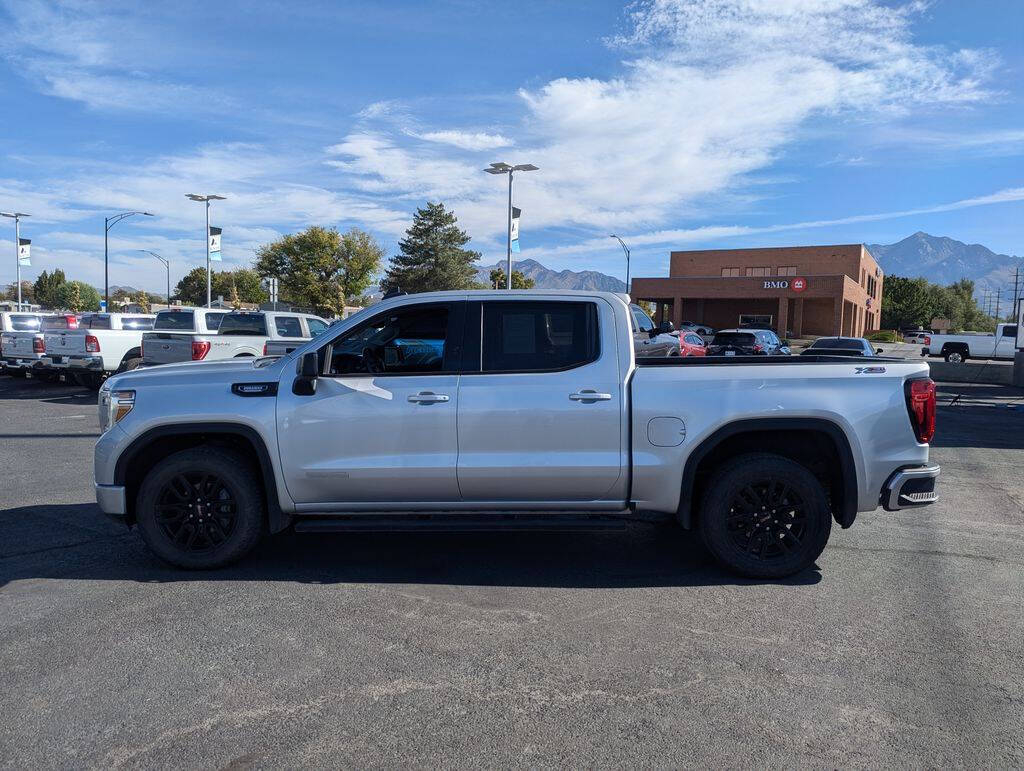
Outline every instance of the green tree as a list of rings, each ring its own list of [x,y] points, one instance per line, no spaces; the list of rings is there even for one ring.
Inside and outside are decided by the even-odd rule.
[[[927,280],[923,278],[907,278],[895,276],[886,276],[882,301],[882,327],[899,329],[918,326],[928,326],[932,317],[931,310],[935,297]]]
[[[477,288],[475,263],[480,257],[479,252],[462,248],[471,240],[467,233],[457,227],[457,217],[442,204],[427,203],[426,207],[417,209],[412,225],[406,232],[406,236],[399,244],[401,254],[392,257],[386,274],[380,287],[384,291],[400,289],[410,293]]]
[[[34,287],[34,283],[27,281],[21,281],[22,295],[22,303],[31,303],[36,302]],[[3,295],[3,299],[17,301],[17,283],[10,283]]]
[[[261,286],[259,277],[254,270],[247,269],[237,269],[233,271],[211,272],[211,292],[213,300],[219,296],[230,297],[234,286],[237,290],[240,302],[258,304],[266,301],[267,295]],[[206,270],[202,266],[193,269],[180,280],[174,290],[174,295],[181,303],[199,306],[206,304]]]
[[[372,237],[363,231],[354,228],[341,235],[335,228],[312,226],[299,233],[287,235],[258,249],[255,269],[260,278],[278,278],[280,299],[294,304],[340,314],[348,298],[357,298],[369,285],[373,276],[379,269],[384,252]]]
[[[86,311],[98,311],[100,307],[100,295],[98,290],[85,282],[77,281],[70,281],[61,285],[57,291],[57,306],[77,312]]]
[[[63,270],[59,269],[55,269],[52,274],[44,270],[38,277],[34,285],[34,289],[35,301],[45,308],[55,308],[57,304],[57,291],[58,287],[67,281]]]
[[[512,289],[532,289],[535,285],[535,281],[525,276],[521,271],[513,270],[512,275]],[[489,275],[490,283],[492,289],[504,289],[506,286],[506,273],[501,267],[491,270]]]
[[[151,309],[150,297],[144,290],[140,290],[135,300],[136,304],[139,306],[142,313],[150,313]]]

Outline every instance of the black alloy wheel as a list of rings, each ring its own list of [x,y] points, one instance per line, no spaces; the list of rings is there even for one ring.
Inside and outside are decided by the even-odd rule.
[[[746,553],[768,561],[775,560],[801,548],[807,528],[807,515],[804,501],[790,485],[776,479],[767,478],[759,482],[752,482],[737,489],[730,502],[727,525],[733,544]]]
[[[228,540],[237,523],[238,504],[224,480],[214,474],[199,472],[183,472],[174,476],[165,483],[159,493],[155,509],[156,521],[167,538],[174,544],[190,552],[204,552],[216,549]]]

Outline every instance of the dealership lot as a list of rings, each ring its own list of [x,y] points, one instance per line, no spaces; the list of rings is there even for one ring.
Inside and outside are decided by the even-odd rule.
[[[943,466],[940,503],[917,512],[864,514],[851,530],[835,529],[817,570],[782,583],[739,581],[717,569],[687,535],[668,528],[634,525],[621,534],[542,534],[277,536],[239,567],[212,573],[173,572],[147,553],[136,536],[101,518],[91,496],[91,450],[98,429],[94,392],[0,377],[0,700],[0,761],[8,766],[169,765],[358,765],[947,765],[1024,765],[1024,536],[1024,392],[990,386],[944,387],[940,420],[932,458]]]

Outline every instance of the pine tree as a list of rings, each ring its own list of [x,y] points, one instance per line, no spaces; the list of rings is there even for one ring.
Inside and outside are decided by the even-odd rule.
[[[392,257],[386,275],[381,283],[382,292],[397,289],[410,293],[477,288],[475,263],[480,257],[479,252],[462,248],[470,241],[469,235],[457,227],[457,217],[442,204],[428,203],[425,208],[417,209],[412,225],[406,232],[406,236],[399,244],[401,254]]]

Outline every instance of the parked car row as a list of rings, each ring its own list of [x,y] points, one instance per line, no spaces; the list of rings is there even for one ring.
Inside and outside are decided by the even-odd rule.
[[[226,311],[202,308],[173,308],[154,314],[103,313],[57,314],[3,313],[0,317],[0,361],[6,374],[52,382],[59,380],[97,389],[108,376],[142,367],[181,362],[284,354],[326,330],[330,322],[311,314],[277,311]]]

